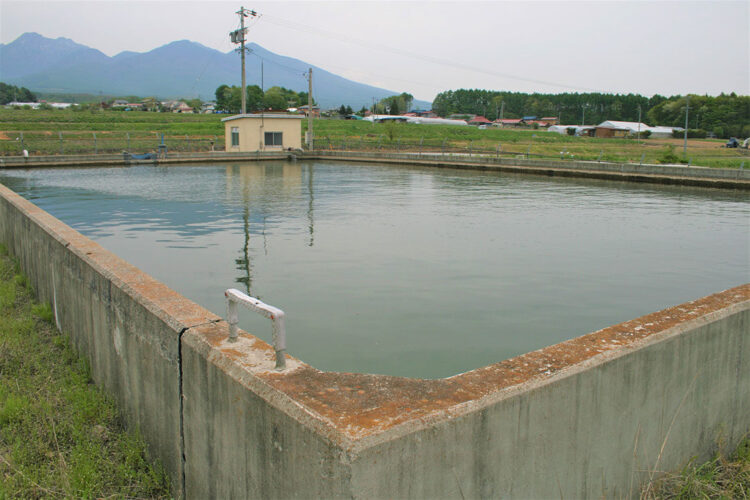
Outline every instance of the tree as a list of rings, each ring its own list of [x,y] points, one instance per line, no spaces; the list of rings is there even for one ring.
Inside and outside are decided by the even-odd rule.
[[[338,111],[339,115],[344,116],[347,114],[346,107],[342,104]]]
[[[37,102],[37,96],[27,89],[28,88],[10,85],[0,82],[0,106],[12,102]]]
[[[397,99],[395,99],[391,101],[389,112],[390,115],[399,115],[400,112]]]
[[[257,85],[251,85],[246,87],[246,108],[248,112],[256,112],[262,110],[264,106],[264,94],[261,88]]]

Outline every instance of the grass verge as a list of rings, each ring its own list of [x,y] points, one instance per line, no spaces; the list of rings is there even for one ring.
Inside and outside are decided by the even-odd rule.
[[[29,285],[5,247],[0,245],[0,498],[24,498],[57,497],[69,498],[136,497],[161,498],[169,496],[169,486],[166,474],[159,464],[151,466],[146,458],[144,442],[135,434],[126,432],[116,406],[92,383],[87,365],[72,349],[68,339],[55,329],[50,306],[34,303]]]
[[[712,460],[698,465],[693,459],[678,472],[665,473],[650,483],[645,485],[642,491],[641,498],[645,500],[664,499],[750,499],[750,437],[746,437],[739,445],[733,454],[728,457],[719,452]]]

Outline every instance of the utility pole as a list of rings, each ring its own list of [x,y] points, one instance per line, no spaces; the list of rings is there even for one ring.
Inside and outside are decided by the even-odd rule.
[[[500,119],[502,123],[504,112],[504,101],[501,101]]]
[[[241,28],[230,33],[231,42],[236,44],[239,43],[241,48],[237,49],[241,55],[241,113],[246,115],[246,82],[245,59],[246,49],[245,44],[246,40],[245,36],[247,29],[244,22],[246,17],[257,17],[257,13],[255,11],[246,9],[242,6],[239,11],[235,12],[240,16]]]
[[[688,124],[689,102],[689,94],[686,98],[685,117],[684,143],[684,146],[683,150],[685,157],[687,154],[687,146],[688,128]]]
[[[640,131],[641,117],[641,113],[642,109],[640,103],[638,106],[638,131],[637,138],[639,145],[640,143]]]
[[[312,68],[309,68],[308,79],[308,121],[307,140],[308,150],[312,151],[313,147],[313,115],[312,82]]]

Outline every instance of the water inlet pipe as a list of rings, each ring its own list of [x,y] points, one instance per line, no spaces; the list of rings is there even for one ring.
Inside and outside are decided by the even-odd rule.
[[[275,367],[278,371],[286,368],[285,353],[286,349],[285,314],[282,310],[267,304],[236,289],[227,289],[224,294],[227,299],[227,321],[229,324],[229,335],[228,340],[232,342],[236,341],[238,337],[238,303],[257,313],[271,320],[272,324],[272,333],[275,352],[276,363]]]

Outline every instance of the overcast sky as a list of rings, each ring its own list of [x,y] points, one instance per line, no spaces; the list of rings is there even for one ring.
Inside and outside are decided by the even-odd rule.
[[[540,92],[592,91],[670,95],[692,93],[715,95],[723,91],[750,94],[750,1],[601,1],[593,2],[547,1],[417,2],[315,1],[290,2],[162,1],[72,1],[0,0],[0,42],[9,43],[25,32],[36,32],[49,38],[66,37],[111,55],[127,50],[145,52],[175,40],[189,39],[226,53],[232,49],[228,32],[239,27],[236,12],[241,4],[261,14],[250,23],[249,39],[276,53],[297,58],[350,79],[400,92],[405,91],[430,102],[439,91],[462,88]]]

